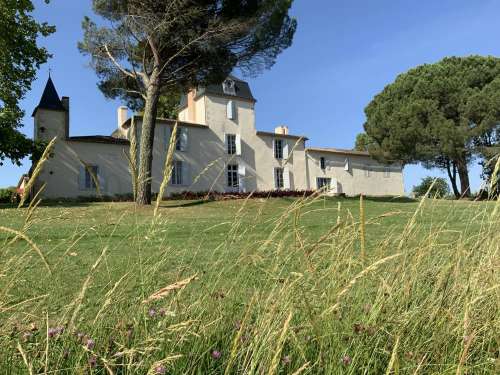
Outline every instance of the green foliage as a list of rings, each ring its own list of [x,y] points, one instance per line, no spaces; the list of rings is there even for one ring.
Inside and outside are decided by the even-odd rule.
[[[55,31],[54,27],[43,23],[39,23],[30,15],[34,8],[31,0],[1,0],[0,5],[0,146],[0,162],[7,158],[19,165],[20,160],[32,152],[33,142],[19,131],[24,113],[19,107],[19,101],[24,98],[25,93],[30,90],[32,83],[40,66],[47,61],[49,55],[45,48],[39,47],[36,39],[41,36],[47,36]]]
[[[10,188],[0,188],[0,203],[9,203],[11,202],[16,189],[12,187],[8,187]]]
[[[355,145],[354,150],[357,151],[369,151],[370,146],[372,145],[374,141],[368,135],[368,134],[364,133],[359,133],[356,137]]]
[[[450,189],[446,179],[442,178],[436,178],[428,176],[428,177],[423,178],[420,184],[413,187],[413,192],[416,197],[421,197],[429,192],[429,197],[444,198],[450,195]]]
[[[455,57],[447,58],[435,64],[422,65],[399,76],[394,83],[387,86],[366,108],[367,121],[365,125],[366,132],[375,142],[370,151],[377,159],[387,161],[400,160],[406,163],[424,162],[427,167],[437,167],[451,171],[455,168],[460,178],[462,194],[468,194],[469,184],[467,164],[481,151],[478,147],[486,136],[498,129],[500,121],[500,59],[493,57],[472,56],[463,58]]]

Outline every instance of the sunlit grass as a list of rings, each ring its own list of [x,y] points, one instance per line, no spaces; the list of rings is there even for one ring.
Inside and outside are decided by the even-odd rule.
[[[500,213],[494,213],[495,203],[436,201],[413,202],[343,199],[312,197],[304,199],[257,199],[209,202],[165,201],[155,219],[152,208],[139,208],[129,203],[103,203],[74,206],[48,205],[35,210],[0,208],[0,226],[22,233],[0,231],[0,373],[113,374],[199,374],[364,374],[394,373],[409,374],[491,374],[499,370],[499,279]],[[43,265],[45,257],[51,272]],[[37,245],[43,258],[32,247]]]

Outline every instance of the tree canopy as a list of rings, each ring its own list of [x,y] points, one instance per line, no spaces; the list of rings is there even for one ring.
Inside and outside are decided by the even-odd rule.
[[[32,153],[34,148],[34,143],[19,131],[24,113],[19,106],[19,102],[30,89],[38,68],[49,59],[49,54],[46,49],[38,46],[37,41],[38,36],[46,36],[55,31],[54,27],[44,23],[38,23],[31,14],[34,8],[31,0],[1,0],[0,5],[0,147],[0,162],[8,158],[14,163],[19,165],[22,158]]]
[[[296,28],[296,21],[287,14],[294,0],[93,0],[93,8],[96,14],[107,20],[109,26],[101,26],[87,18],[83,20],[84,39],[79,45],[81,52],[90,56],[92,65],[100,79],[99,87],[106,96],[121,99],[128,103],[134,102],[143,109],[144,114],[141,132],[137,200],[141,204],[149,204],[151,200],[151,180],[152,146],[160,96],[170,91],[177,93],[186,91],[201,84],[221,83],[235,67],[245,73],[254,74],[272,66],[281,52],[291,45]]]
[[[369,152],[380,161],[401,161],[405,163],[422,163],[427,167],[438,167],[447,171],[453,186],[455,194],[466,196],[470,194],[468,165],[481,151],[481,146],[488,135],[497,131],[500,123],[500,59],[493,57],[472,56],[446,58],[438,63],[419,66],[401,75],[391,84],[386,87],[365,109],[367,120],[365,127],[366,132],[374,141]],[[457,172],[460,180],[461,191],[459,193],[456,183]]]
[[[450,193],[449,186],[445,178],[436,178],[428,176],[428,177],[423,178],[419,185],[413,187],[413,192],[416,197],[422,197],[428,193],[429,197],[443,198],[447,197]]]
[[[354,149],[356,151],[369,151],[369,149],[373,141],[367,134],[363,132],[364,133],[359,133],[356,137]]]

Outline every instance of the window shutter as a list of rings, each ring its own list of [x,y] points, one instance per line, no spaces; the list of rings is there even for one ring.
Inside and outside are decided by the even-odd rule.
[[[350,165],[349,158],[347,158],[345,159],[345,163],[344,170],[346,171],[350,171]]]
[[[330,188],[332,193],[338,193],[338,183],[337,179],[333,178],[331,181],[331,186]]]
[[[290,172],[288,167],[285,167],[283,170],[283,175],[284,189],[289,190],[291,189],[290,176]]]
[[[223,133],[225,148],[224,154],[228,154],[229,148],[229,144],[228,135],[227,133]]]
[[[97,181],[98,179],[100,193],[102,194],[107,191],[106,181],[104,177],[100,167],[97,166]]]
[[[181,151],[187,151],[188,147],[188,129],[183,127],[184,128],[178,128],[178,131],[180,131],[180,147]]]
[[[241,166],[238,166],[238,170],[239,186],[240,192],[246,192],[246,178],[245,180],[246,172],[246,168],[247,167],[239,165]]]
[[[235,116],[235,108],[234,103],[231,99],[227,104],[227,118],[231,120],[234,120]]]
[[[235,138],[236,146],[236,155],[240,155],[242,154],[241,145],[241,135],[237,134],[236,134]]]
[[[79,168],[78,181],[78,186],[80,191],[86,190],[85,187],[85,168],[84,166],[80,166]]]
[[[289,157],[289,147],[288,142],[284,141],[283,142],[283,159],[287,160]]]
[[[191,184],[190,167],[188,163],[184,161],[180,164],[182,165],[182,181],[181,185],[188,186]]]

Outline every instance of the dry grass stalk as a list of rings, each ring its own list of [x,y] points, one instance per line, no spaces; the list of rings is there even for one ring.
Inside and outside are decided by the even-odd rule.
[[[23,349],[20,343],[18,341],[17,343],[17,348],[20,353],[25,364],[27,368],[30,375],[33,375],[32,365],[29,362],[27,358],[26,354]]]
[[[359,273],[349,282],[345,288],[340,291],[337,295],[337,302],[331,307],[325,310],[321,315],[322,317],[329,313],[335,311],[339,306],[341,297],[345,295],[357,282],[358,280],[362,278],[367,274],[376,269],[381,265],[402,255],[402,253],[398,253],[391,256],[386,257],[374,263]]]
[[[70,306],[75,306],[74,310],[69,323],[69,329],[73,329],[75,325],[76,318],[80,309],[81,309],[82,303],[94,272],[97,268],[101,262],[107,251],[107,247],[105,247],[101,253],[99,257],[93,265],[84,283],[83,284],[80,292],[76,299],[72,302]]]
[[[306,362],[303,366],[301,366],[298,370],[291,374],[294,375],[298,375],[300,374],[308,368],[310,364],[310,362]]]
[[[19,208],[23,207],[27,198],[35,183],[38,177],[42,171],[45,163],[48,160],[57,140],[57,137],[54,137],[48,144],[43,153],[26,185],[19,204],[18,207]]]
[[[237,354],[240,341],[250,314],[251,308],[253,306],[256,295],[254,294],[248,306],[243,319],[238,330],[238,331],[233,340],[232,347],[229,359],[224,374],[226,375],[230,374],[230,372]]]
[[[366,252],[366,229],[365,214],[364,197],[362,193],[360,196],[360,241],[361,255],[361,259],[364,263],[365,260]]]
[[[12,234],[16,236],[16,238],[21,238],[31,246],[33,250],[35,250],[42,260],[49,273],[52,274],[52,272],[48,262],[47,261],[39,247],[29,238],[24,234],[18,231],[6,227],[0,226],[0,231],[6,232]]]
[[[163,177],[158,194],[154,211],[154,217],[156,217],[167,186],[171,178],[172,172],[173,160],[177,139],[178,123],[176,122],[173,128],[170,139],[164,166],[163,171]]]
[[[393,368],[397,360],[397,353],[400,341],[400,336],[397,336],[395,344],[392,352],[390,361],[386,370],[385,375],[387,375],[391,374]]]
[[[146,304],[163,298],[168,295],[171,291],[182,289],[188,285],[190,283],[198,279],[197,274],[194,275],[184,280],[183,280],[167,286],[154,293],[149,297],[141,303]]]
[[[106,294],[106,299],[103,305],[98,312],[93,322],[93,324],[97,324],[96,323],[104,310],[112,303],[112,298],[111,298],[118,287],[121,283],[128,275],[128,273],[124,275],[114,284],[114,285],[112,289]]]
[[[276,349],[269,369],[268,374],[271,375],[275,374],[280,360],[282,350],[286,337],[290,323],[291,320],[293,316],[292,312],[290,312],[285,322],[279,338],[278,340]]]

